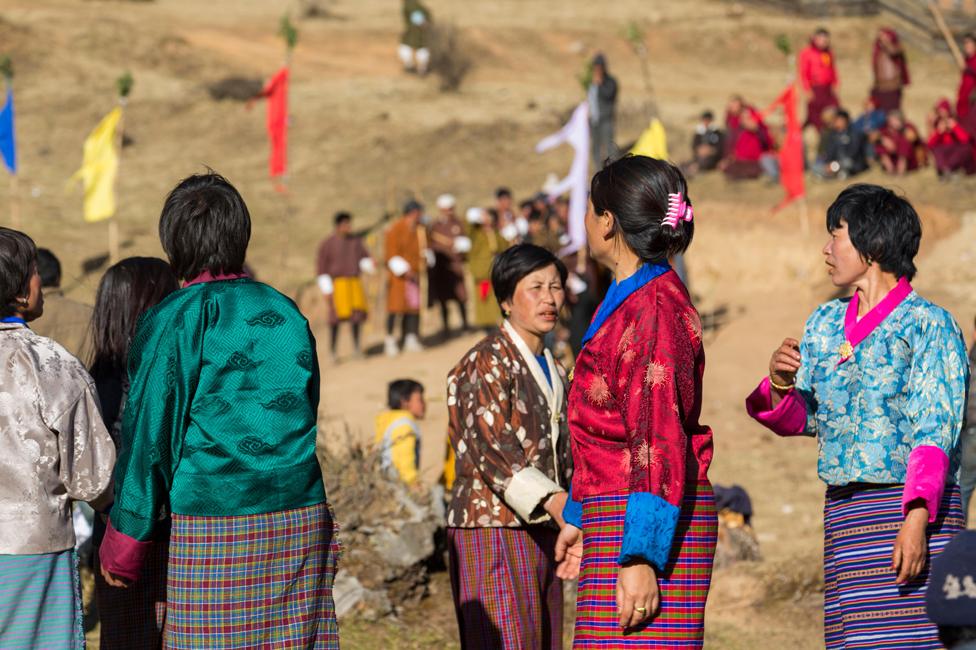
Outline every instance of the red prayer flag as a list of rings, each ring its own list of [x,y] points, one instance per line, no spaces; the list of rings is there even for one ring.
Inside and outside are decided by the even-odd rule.
[[[790,84],[765,112],[769,112],[778,106],[783,106],[786,120],[786,134],[779,151],[780,181],[787,195],[783,201],[773,209],[775,213],[796,199],[805,196],[804,166],[802,126],[797,113],[796,89],[794,84]]]
[[[271,178],[284,176],[286,169],[287,127],[287,103],[289,71],[287,67],[282,67],[267,83],[262,91],[261,96],[267,98],[267,115],[266,126],[271,145],[271,151],[269,161],[269,169]]]

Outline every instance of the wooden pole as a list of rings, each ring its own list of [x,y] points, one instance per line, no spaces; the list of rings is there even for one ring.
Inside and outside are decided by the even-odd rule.
[[[118,215],[117,217],[118,208],[116,208],[116,214],[108,219],[108,243],[109,262],[112,266],[120,260],[120,249]],[[118,160],[115,183],[116,201],[118,203],[118,192],[125,133],[125,107],[127,102],[125,97],[120,97],[119,102],[121,110],[120,118],[117,130],[118,144]]]
[[[941,10],[937,3],[933,0],[928,0],[927,5],[931,13],[959,68],[964,70],[966,65],[965,60],[953,36],[946,23]]]
[[[11,225],[14,230],[20,230],[21,224],[20,215],[19,192],[19,177],[15,172],[10,175],[9,189],[10,197],[9,196],[10,203]]]
[[[806,196],[800,197],[800,206],[801,232],[804,245],[805,245],[810,235],[809,214]]]

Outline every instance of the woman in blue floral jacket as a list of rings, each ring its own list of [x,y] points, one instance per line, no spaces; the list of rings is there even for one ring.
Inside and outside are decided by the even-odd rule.
[[[771,357],[768,375],[746,401],[750,415],[781,436],[816,436],[819,447],[819,474],[827,487],[825,511],[825,634],[827,649],[852,647],[941,648],[936,629],[925,616],[924,599],[930,561],[963,525],[959,488],[959,445],[969,371],[963,333],[948,312],[917,295],[911,286],[921,234],[920,218],[908,201],[877,185],[853,185],[840,194],[827,213],[828,242],[823,250],[833,285],[854,291],[853,296],[822,304],[808,320],[802,341],[787,338]]]

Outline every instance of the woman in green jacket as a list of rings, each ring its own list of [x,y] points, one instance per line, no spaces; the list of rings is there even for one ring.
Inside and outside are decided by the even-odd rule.
[[[136,580],[160,517],[172,513],[165,636],[167,648],[309,647],[339,648],[332,592],[338,546],[315,449],[319,377],[313,334],[295,304],[275,289],[247,278],[242,271],[251,228],[248,210],[237,190],[218,174],[212,173],[187,177],[167,197],[160,220],[160,240],[174,270],[185,285],[142,316],[130,349],[128,368],[130,389],[122,420],[121,449],[116,471],[116,498],[100,553],[103,576],[116,587]]]

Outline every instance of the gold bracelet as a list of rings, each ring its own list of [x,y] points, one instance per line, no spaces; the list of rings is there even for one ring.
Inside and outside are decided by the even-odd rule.
[[[787,386],[780,385],[775,382],[770,375],[768,378],[771,386],[775,389],[779,391],[786,392],[795,388],[795,381],[791,384]]]

